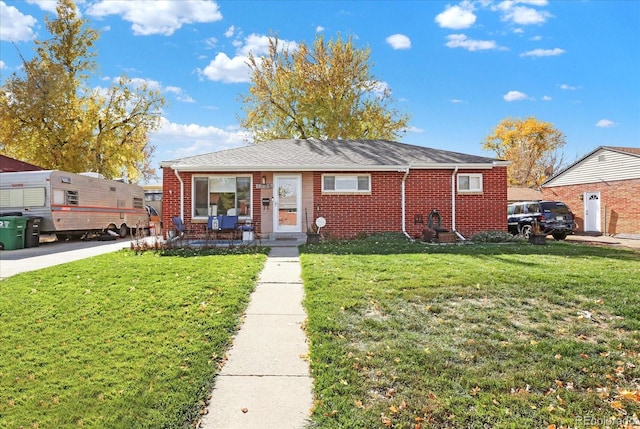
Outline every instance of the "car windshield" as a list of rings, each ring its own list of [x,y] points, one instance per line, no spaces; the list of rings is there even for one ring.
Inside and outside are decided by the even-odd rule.
[[[541,207],[542,208],[544,212],[549,212],[555,214],[568,214],[570,211],[568,207],[564,204],[559,202],[548,202],[544,203],[540,203]]]

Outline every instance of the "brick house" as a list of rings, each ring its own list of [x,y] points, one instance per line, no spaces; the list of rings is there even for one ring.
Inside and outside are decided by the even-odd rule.
[[[542,184],[541,188],[544,199],[564,201],[575,214],[579,232],[600,233],[608,235],[623,234],[640,234],[640,205],[637,200],[640,193],[640,148],[600,146]]]
[[[208,216],[223,214],[237,214],[241,222],[250,222],[263,237],[296,236],[306,232],[320,216],[327,220],[322,235],[338,238],[351,238],[361,233],[390,231],[403,232],[410,237],[419,237],[427,223],[427,218],[433,209],[439,211],[443,227],[467,237],[484,230],[506,230],[505,208],[507,199],[506,161],[383,140],[275,140],[238,148],[162,162],[163,176],[163,225],[172,225],[173,216],[180,216],[191,231],[205,231]]]

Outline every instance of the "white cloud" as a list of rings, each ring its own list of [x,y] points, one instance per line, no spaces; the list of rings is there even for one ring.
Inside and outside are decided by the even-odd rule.
[[[386,41],[392,48],[397,50],[402,49],[409,49],[411,46],[411,40],[406,36],[402,34],[395,34],[390,36],[385,39]]]
[[[545,101],[551,101],[552,99],[552,97],[546,95],[544,96],[543,96],[542,100]]]
[[[516,0],[513,2],[517,3],[534,5],[535,6],[545,6],[549,3],[548,0]]]
[[[0,70],[6,69],[7,67],[5,62],[1,60],[0,61]]]
[[[466,35],[462,34],[453,34],[448,36],[447,37],[448,41],[445,45],[451,48],[458,48],[458,47],[466,49],[470,51],[499,49],[495,41],[487,41],[468,39]]]
[[[56,14],[56,9],[58,1],[59,0],[27,0],[27,3],[31,4],[35,4],[42,10]]]
[[[549,18],[553,16],[547,11],[539,11],[535,9],[523,6],[510,6],[503,9],[504,13],[501,19],[520,25],[524,25],[543,24]]]
[[[232,25],[225,31],[224,36],[228,38],[234,37],[233,36],[235,32],[235,27],[236,26]]]
[[[203,70],[198,69],[198,73],[202,76],[210,80],[226,83],[241,83],[250,81],[250,71],[247,63],[249,53],[252,53],[255,57],[259,57],[268,52],[270,36],[252,34],[245,38],[244,43],[237,46],[237,54],[232,59],[226,54],[221,52],[217,54]],[[295,42],[279,39],[278,41],[280,49],[289,49],[290,52],[298,48]]]
[[[209,48],[212,48],[216,46],[218,42],[218,39],[215,37],[209,37],[204,40],[205,45]]]
[[[253,33],[245,38],[244,44],[239,49],[239,54],[247,56],[251,52],[255,56],[259,56],[268,52],[270,37],[265,35],[260,35]]]
[[[318,25],[317,27],[316,25],[315,31],[317,32],[321,32],[325,30],[326,29],[322,26]]]
[[[467,1],[463,1],[459,5],[453,6],[447,6],[444,12],[442,12],[435,17],[435,20],[441,28],[459,29],[463,29],[471,27],[476,22],[476,17],[473,12],[473,6],[471,2]]]
[[[182,124],[170,122],[167,118],[161,118],[159,129],[150,135],[150,141],[156,148],[156,153],[165,160],[179,158],[239,147],[246,145],[250,134],[236,129],[226,130],[213,126],[205,126],[197,124]]]
[[[456,104],[467,104],[467,102],[463,100],[459,99],[451,99],[450,102]]]
[[[198,70],[201,75],[212,81],[220,81],[224,83],[236,83],[249,82],[250,80],[249,70],[246,56],[235,56],[234,58],[230,58],[224,53],[218,53],[214,59],[202,70]]]
[[[161,82],[152,79],[136,78],[129,78],[131,86],[135,88],[141,88],[145,86],[149,90],[159,91],[162,93],[175,95],[176,99],[181,102],[192,103],[196,101],[193,98],[184,92],[182,88],[175,86],[163,86]],[[119,83],[122,77],[117,77],[113,79],[113,83]],[[103,92],[104,88],[98,88]]]
[[[610,120],[606,119],[600,119],[595,125],[596,127],[607,128],[615,127],[617,124],[614,122]]]
[[[87,8],[88,14],[97,18],[113,15],[120,15],[124,20],[132,23],[132,29],[135,35],[150,35],[154,34],[171,35],[185,24],[220,21],[222,17],[217,4],[209,0],[176,1],[166,0],[149,1],[141,0],[101,0]]]
[[[508,102],[518,101],[522,100],[526,100],[530,98],[526,94],[519,91],[509,91],[508,93],[503,96],[503,99]]]
[[[560,87],[563,90],[577,90],[578,88],[574,86],[571,86],[567,84],[561,84]]]
[[[382,81],[378,81],[374,86],[372,89],[372,91],[375,96],[380,98],[391,93],[391,90],[387,82]]]
[[[15,42],[31,40],[34,36],[33,28],[36,24],[37,20],[31,16],[22,14],[16,7],[7,5],[4,1],[0,1],[0,41],[11,41]]]
[[[565,50],[560,48],[556,48],[552,49],[536,49],[519,54],[522,57],[530,56],[534,57],[557,56],[565,53]]]
[[[185,93],[183,89],[179,87],[173,86],[168,86],[164,88],[164,92],[168,93],[175,94],[177,100],[181,102],[190,103],[195,103],[195,101],[192,97]]]
[[[150,79],[138,78],[130,78],[131,83],[133,87],[140,88],[146,85],[147,88],[151,90],[161,90],[162,86],[160,82],[155,80]],[[113,80],[117,82],[121,79],[118,77]]]

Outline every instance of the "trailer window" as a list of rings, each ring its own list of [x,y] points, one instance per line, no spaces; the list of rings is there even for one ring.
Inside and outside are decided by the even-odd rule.
[[[78,191],[74,191],[68,190],[66,191],[65,192],[65,204],[68,205],[79,205]]]
[[[27,207],[41,207],[45,206],[45,187],[41,188],[17,189],[8,189],[0,190],[0,208],[18,207],[22,208]]]
[[[140,209],[144,207],[143,200],[142,198],[138,198],[134,197],[133,202],[133,208],[137,208]]]

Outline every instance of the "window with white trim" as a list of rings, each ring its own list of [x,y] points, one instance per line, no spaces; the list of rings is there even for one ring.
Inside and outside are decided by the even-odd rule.
[[[477,193],[483,191],[483,185],[482,174],[458,174],[458,192],[463,193]]]
[[[349,175],[345,174],[333,175],[326,174],[322,176],[322,191],[330,193],[369,193],[371,190],[371,175]]]
[[[193,178],[193,218],[206,218],[207,216],[228,215],[236,215],[242,217],[251,217],[251,176],[204,176]]]

